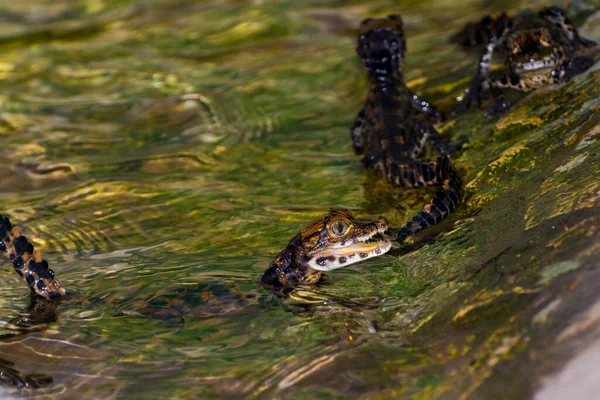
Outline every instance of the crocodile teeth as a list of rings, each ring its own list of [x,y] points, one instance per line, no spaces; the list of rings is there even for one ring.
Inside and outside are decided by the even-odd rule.
[[[316,254],[307,262],[311,268],[322,271],[329,271],[340,268],[371,258],[384,254],[392,248],[391,241],[374,239],[373,238],[377,232],[375,232],[368,237],[362,237],[357,239],[352,243],[343,247],[332,247]]]
[[[546,58],[542,60],[532,60],[528,62],[525,62],[519,65],[517,65],[516,72],[519,73],[534,71],[540,70],[545,68],[556,67],[559,63],[555,60],[550,58]]]

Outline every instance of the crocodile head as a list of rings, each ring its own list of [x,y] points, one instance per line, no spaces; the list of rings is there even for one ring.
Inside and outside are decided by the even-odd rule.
[[[548,73],[559,66],[565,59],[565,52],[561,43],[553,38],[551,33],[548,29],[543,28],[533,29],[522,30],[506,37],[504,44],[504,49],[506,56],[506,62],[509,67],[515,74],[523,76],[526,75]]]
[[[330,210],[328,214],[317,219],[306,226],[295,236],[291,239],[287,246],[276,258],[264,274],[261,281],[264,285],[272,287],[294,286],[303,283],[313,283],[318,281],[324,271],[328,271],[343,267],[386,253],[391,247],[391,241],[374,238],[388,229],[388,223],[382,216],[375,220],[366,222],[355,219],[349,210],[339,208]]]
[[[402,77],[402,70],[406,49],[406,43],[403,31],[403,23],[400,15],[392,14],[385,18],[369,18],[365,19],[361,22],[356,50],[362,61],[364,67],[371,76],[381,79],[393,74]]]

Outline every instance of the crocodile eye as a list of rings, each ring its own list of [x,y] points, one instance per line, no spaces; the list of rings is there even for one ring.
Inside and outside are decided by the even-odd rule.
[[[333,234],[339,236],[346,234],[349,229],[349,224],[343,221],[338,221],[331,225],[330,229]]]

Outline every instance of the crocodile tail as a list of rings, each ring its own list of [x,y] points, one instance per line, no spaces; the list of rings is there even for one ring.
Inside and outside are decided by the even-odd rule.
[[[0,249],[8,258],[17,274],[23,278],[32,292],[42,297],[50,299],[57,299],[64,296],[67,293],[58,280],[54,278],[54,271],[48,267],[47,261],[43,260],[39,252],[34,250],[34,246],[27,238],[21,234],[16,226],[13,226],[8,218],[0,215]]]
[[[442,187],[430,204],[428,204],[408,223],[401,229],[397,236],[397,240],[404,241],[407,237],[425,229],[430,226],[439,222],[443,219],[458,206],[462,199],[463,193],[463,184],[449,157],[439,157],[435,163],[431,163],[423,164],[431,167],[435,166],[435,170],[429,172],[435,174],[435,178],[431,179],[431,183],[436,182],[442,185]],[[426,169],[421,166],[421,170]]]

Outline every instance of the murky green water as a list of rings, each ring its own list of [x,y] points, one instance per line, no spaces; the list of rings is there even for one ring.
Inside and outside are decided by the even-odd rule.
[[[398,247],[387,255],[332,273],[327,284],[280,299],[256,285],[257,278],[300,226],[336,205],[351,208],[363,217],[384,214],[397,226],[420,209],[432,193],[392,191],[385,185],[368,183],[352,152],[348,129],[366,91],[366,80],[354,52],[355,29],[362,17],[399,12],[404,16],[408,39],[407,76],[413,89],[447,108],[466,86],[478,57],[446,43],[447,37],[466,22],[485,13],[548,4],[544,2],[436,2],[281,1],[89,0],[71,1],[0,1],[0,172],[0,208],[35,241],[72,295],[29,333],[0,339],[0,357],[23,375],[44,373],[53,382],[33,391],[2,388],[3,395],[73,398],[231,398],[259,396],[266,398],[502,398],[526,394],[586,337],[600,317],[581,313],[597,298],[600,211],[599,72],[587,73],[568,84],[529,95],[503,118],[489,119],[477,110],[439,128],[450,138],[466,133],[472,141],[455,160],[469,190],[467,202],[439,229],[447,234],[409,252]],[[28,291],[6,262],[0,287],[0,317],[5,325],[29,305]],[[598,41],[597,11],[582,12],[583,34]]]

